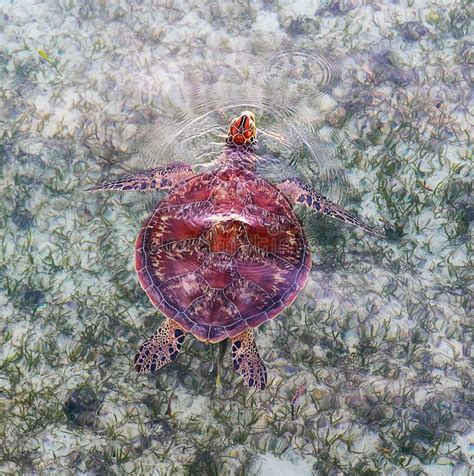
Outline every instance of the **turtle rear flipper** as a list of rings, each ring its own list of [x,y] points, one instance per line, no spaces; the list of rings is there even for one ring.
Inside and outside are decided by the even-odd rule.
[[[253,387],[259,390],[263,390],[267,384],[267,373],[266,368],[258,352],[254,337],[252,330],[249,329],[232,339],[232,352],[233,366],[234,370],[242,376],[245,382],[249,387]]]
[[[172,362],[176,359],[184,341],[185,333],[178,325],[169,319],[165,319],[165,321],[161,327],[143,343],[135,357],[134,362],[134,367],[137,372],[142,373],[146,373],[155,371]]]

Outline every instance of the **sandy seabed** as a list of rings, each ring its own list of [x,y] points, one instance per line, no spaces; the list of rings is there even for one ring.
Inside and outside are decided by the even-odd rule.
[[[0,277],[0,473],[5,474],[249,474],[253,475],[372,474],[468,475],[473,462],[472,347],[469,282],[472,161],[472,81],[474,48],[470,28],[472,5],[461,1],[362,2],[334,1],[223,2],[11,1],[0,1],[1,272]],[[298,210],[313,250],[313,269],[308,285],[289,309],[257,332],[258,345],[269,372],[269,388],[260,393],[248,390],[231,370],[230,354],[226,358],[221,390],[216,389],[217,346],[206,346],[189,337],[178,361],[153,376],[136,375],[131,364],[137,347],[162,321],[139,286],[133,267],[133,245],[141,223],[160,197],[84,192],[103,178],[176,160],[206,164],[218,155],[228,120],[244,106],[253,109],[262,128],[285,140],[261,139],[261,174],[271,180],[296,174],[388,234],[385,240],[365,235],[362,231]],[[306,387],[295,421],[291,419],[290,398],[302,383]]]

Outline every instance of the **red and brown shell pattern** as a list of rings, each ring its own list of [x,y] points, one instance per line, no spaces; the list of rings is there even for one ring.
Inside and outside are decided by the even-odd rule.
[[[303,229],[286,198],[274,187],[251,171],[237,167],[225,167],[217,171],[199,175],[178,186],[157,207],[144,225],[136,241],[136,267],[141,284],[152,302],[167,317],[202,341],[216,342],[236,336],[248,328],[255,328],[276,316],[293,301],[306,282],[310,269],[311,258]]]

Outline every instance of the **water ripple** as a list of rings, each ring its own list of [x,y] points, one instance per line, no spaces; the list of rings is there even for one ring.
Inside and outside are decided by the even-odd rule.
[[[338,81],[339,75],[339,71],[337,65],[329,60],[327,57],[316,51],[308,52],[309,51],[288,50],[281,51],[269,57],[263,74],[265,82],[269,87],[284,90],[291,88],[299,88],[300,95],[315,97],[331,91]]]
[[[340,83],[341,73],[334,56],[330,59],[318,51],[307,52],[291,50],[285,50],[269,56],[255,69],[258,73],[256,77],[241,75],[210,84],[203,82],[194,83],[189,81],[173,90],[169,98],[164,98],[159,118],[145,133],[139,147],[139,152],[127,166],[133,169],[152,167],[175,161],[184,161],[194,164],[210,162],[222,152],[229,121],[244,109],[253,110],[257,119],[259,146],[258,153],[262,155],[261,173],[274,180],[287,176],[298,176],[310,182],[319,191],[327,194],[334,200],[343,200],[347,186],[345,171],[335,153],[343,135],[328,123],[328,118],[338,101],[329,94]],[[137,198],[142,205],[145,198]],[[335,103],[328,109],[328,103]]]

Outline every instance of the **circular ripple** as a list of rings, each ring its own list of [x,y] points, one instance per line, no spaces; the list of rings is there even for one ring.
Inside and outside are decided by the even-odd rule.
[[[339,77],[338,69],[330,60],[320,53],[315,51],[309,52],[288,50],[279,52],[269,57],[263,73],[266,84],[271,87],[279,87],[279,85],[284,84],[286,90],[290,84],[293,88],[297,88],[302,95],[315,97],[326,93],[332,89],[337,82]]]
[[[337,67],[324,55],[315,51],[310,52],[287,50],[274,54],[261,64],[255,66],[255,75],[221,80],[211,84],[205,82],[193,83],[188,82],[173,91],[170,98],[162,104],[163,110],[155,124],[149,128],[143,139],[133,165],[133,169],[153,167],[178,160],[194,164],[207,164],[220,155],[224,149],[226,131],[231,120],[245,109],[254,110],[257,120],[259,146],[258,153],[262,153],[261,167],[269,166],[269,178],[275,181],[294,175],[304,176],[318,188],[336,200],[342,196],[346,187],[344,172],[334,153],[335,136],[330,141],[320,139],[320,130],[325,118],[319,108],[321,96],[331,91],[339,81],[340,75]],[[139,196],[138,201],[144,202],[145,197]]]

